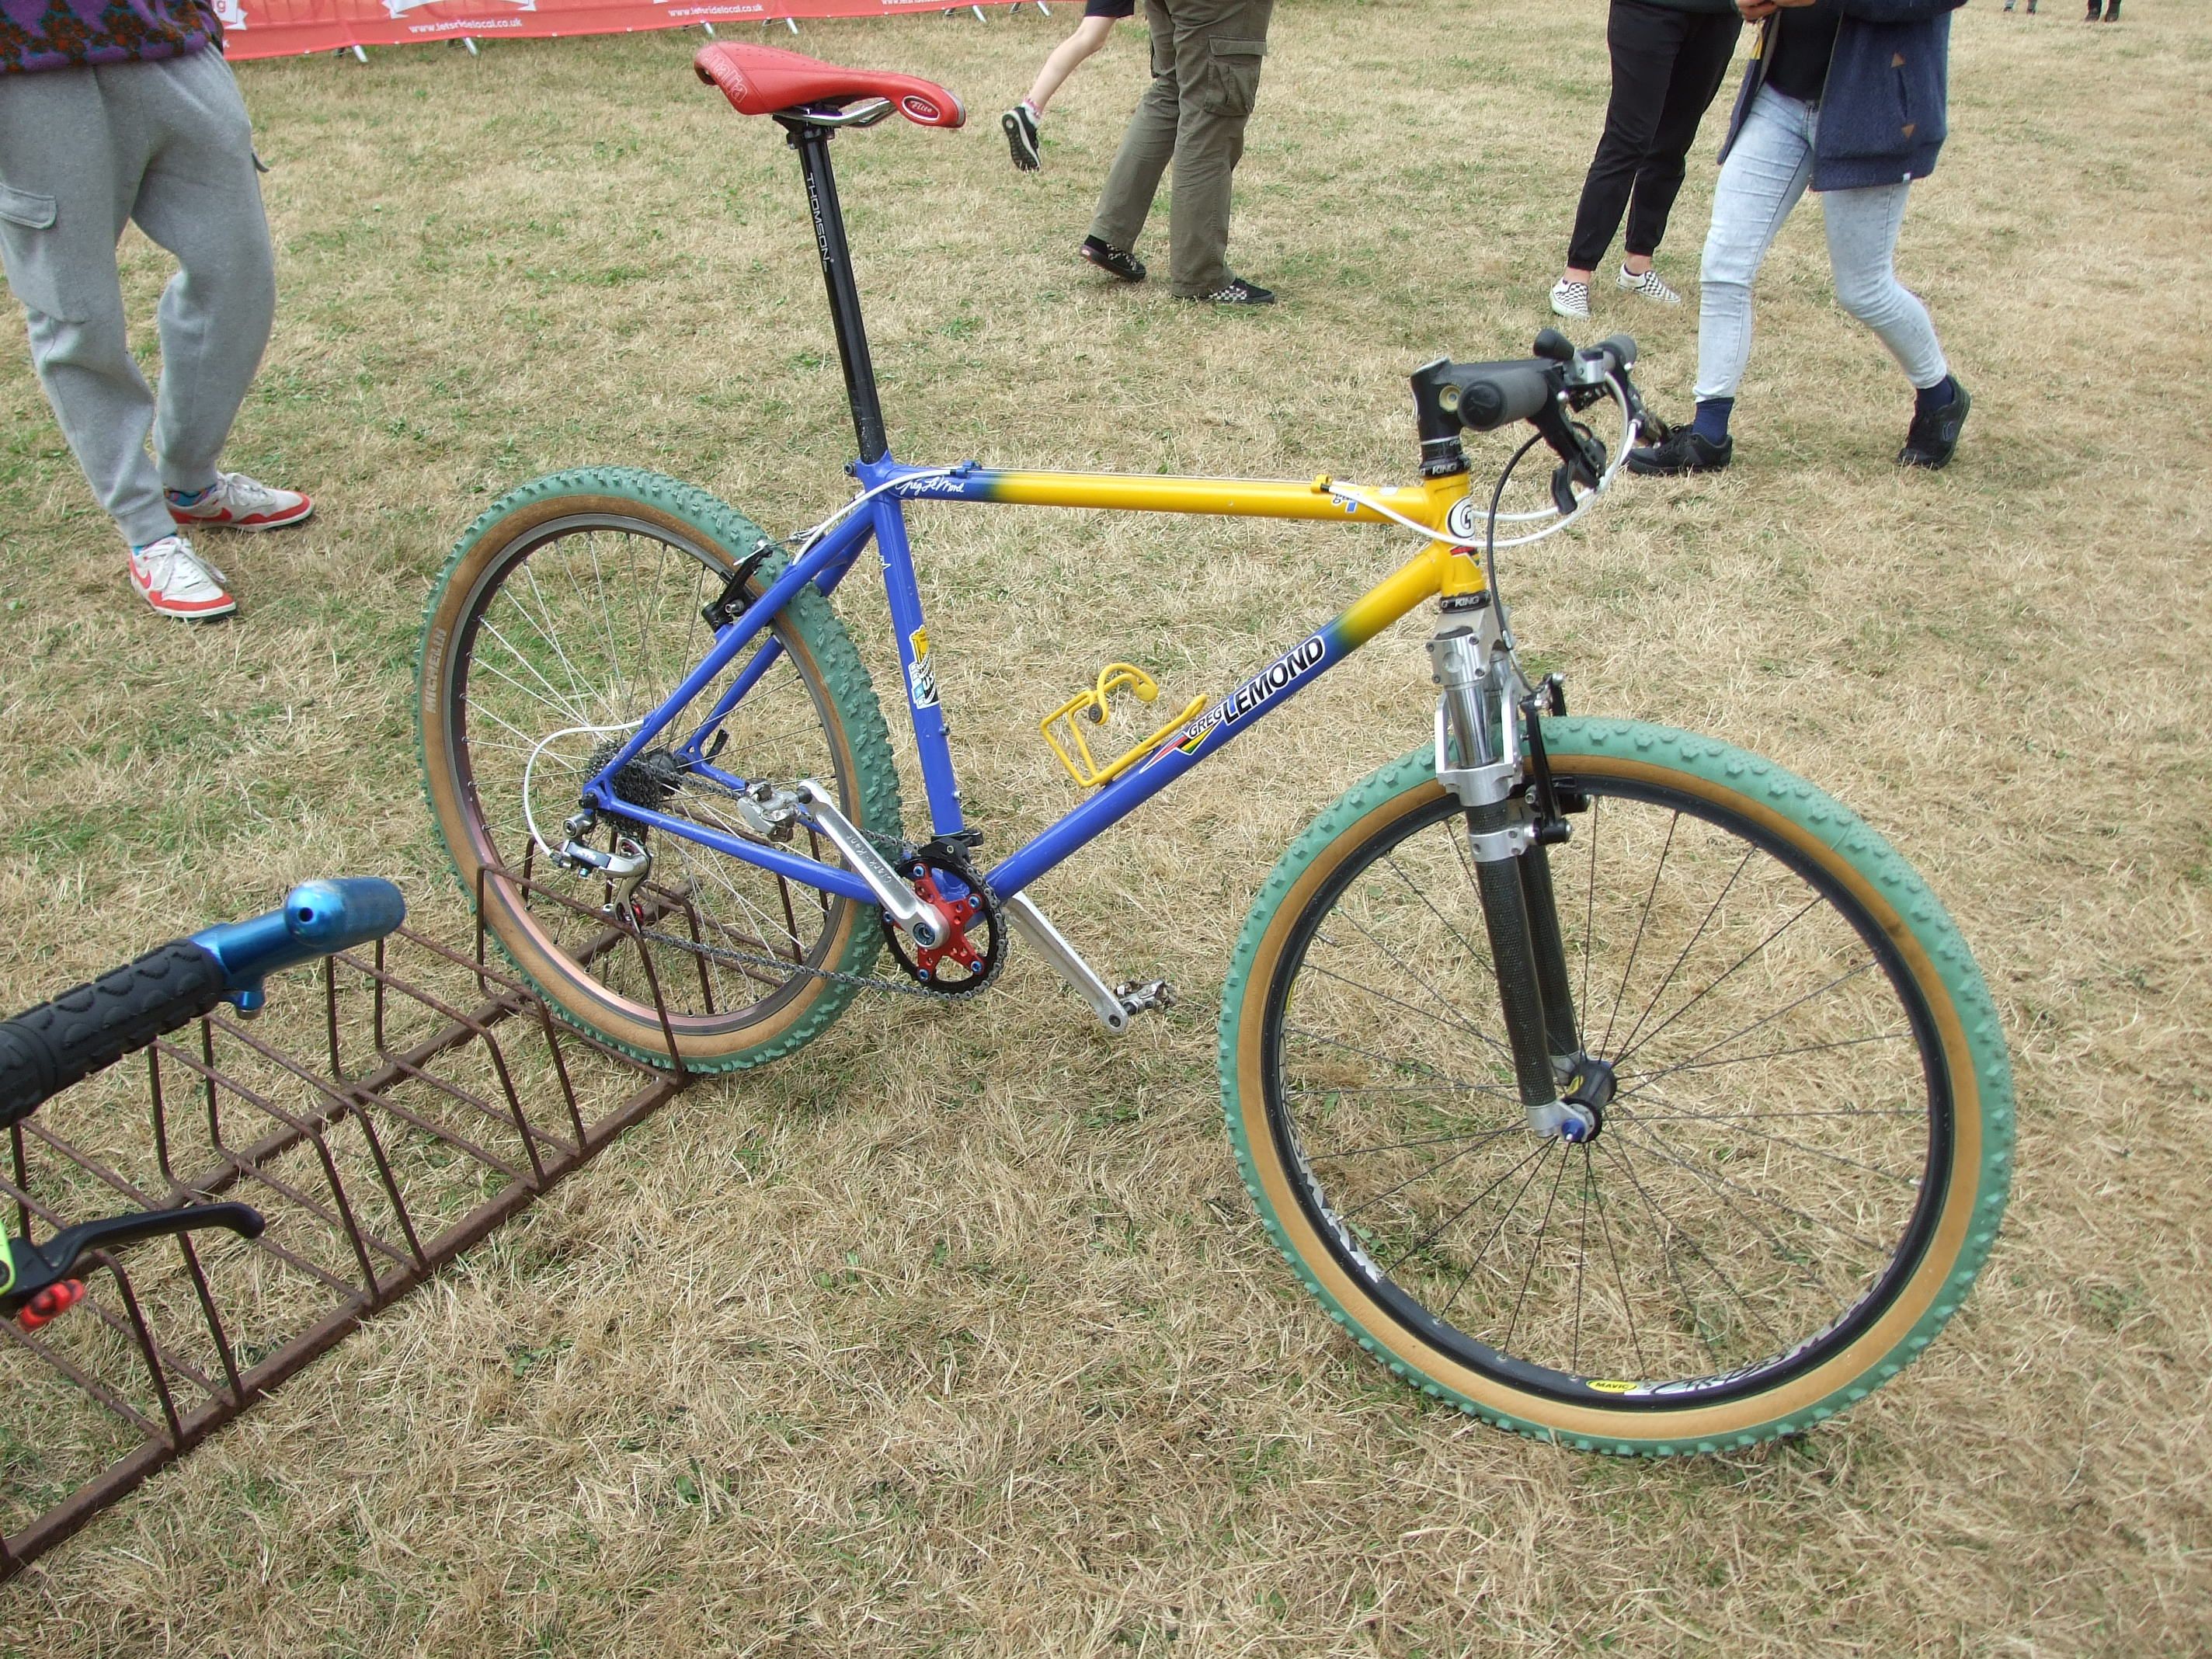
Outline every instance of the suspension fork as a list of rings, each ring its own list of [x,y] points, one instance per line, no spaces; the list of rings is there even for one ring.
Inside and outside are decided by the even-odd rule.
[[[1561,1097],[1582,1057],[1549,869],[1526,799],[1516,794],[1522,773],[1516,672],[1494,601],[1446,614],[1429,647],[1434,680],[1441,690],[1436,720],[1437,776],[1461,801],[1519,1095],[1532,1131],[1578,1141],[1594,1133],[1598,1119],[1587,1107]]]

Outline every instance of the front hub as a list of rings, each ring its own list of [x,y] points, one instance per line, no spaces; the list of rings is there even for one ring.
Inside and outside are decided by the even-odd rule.
[[[1602,1132],[1605,1109],[1614,1097],[1618,1081],[1612,1064],[1585,1054],[1577,1062],[1571,1084],[1562,1097],[1561,1105],[1570,1109],[1559,1131],[1564,1139],[1579,1144],[1595,1141]]]

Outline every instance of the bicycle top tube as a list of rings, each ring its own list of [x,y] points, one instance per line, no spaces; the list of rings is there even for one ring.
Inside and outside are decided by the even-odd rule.
[[[854,474],[871,490],[890,485],[884,493],[901,501],[946,501],[1369,524],[1396,523],[1431,532],[1441,540],[1469,542],[1477,532],[1472,506],[1454,514],[1457,503],[1468,500],[1468,474],[1462,473],[1411,486],[1348,485],[1325,475],[1304,482],[1203,477],[997,469],[967,461],[949,468],[910,466],[887,455],[881,462],[857,464]]]

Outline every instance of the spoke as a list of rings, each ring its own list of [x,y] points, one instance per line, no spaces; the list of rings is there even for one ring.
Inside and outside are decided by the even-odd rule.
[[[1608,1146],[1632,1184],[1661,1224],[1667,1241],[1662,1250],[1685,1302],[1685,1311],[1717,1365],[1725,1364],[1698,1318],[1696,1302],[1674,1266],[1671,1252],[1672,1241],[1678,1237],[1703,1262],[1749,1317],[1778,1349],[1784,1341],[1703,1248],[1674,1224],[1636,1175],[1625,1146],[1601,1140]]]
[[[1871,1253],[1881,1255],[1881,1247],[1832,1222],[1826,1221],[1726,1177],[1705,1171],[1674,1152],[1656,1135],[1630,1115],[1614,1119],[1616,1125],[1638,1132],[1646,1150],[1656,1157],[1682,1170],[1712,1190],[1727,1189],[1849,1240]],[[1790,1254],[1778,1239],[1759,1218],[1756,1212],[1744,1211],[1741,1206],[1729,1205],[1730,1212],[1742,1214],[1749,1224],[1769,1242],[1779,1260],[1790,1261]],[[1806,1273],[1807,1283],[1824,1294],[1829,1293],[1815,1276]],[[1805,1271],[1800,1264],[1791,1263],[1802,1274]]]
[[[1924,1112],[1908,1108],[1885,1109],[1814,1109],[1768,1112],[1720,1113],[1694,1114],[1712,1121],[1799,1120],[1840,1117],[1924,1117]],[[1673,1111],[1646,1112],[1638,1109],[1634,1115],[1644,1122],[1667,1120],[1678,1114]],[[1615,1100],[1625,1099],[1628,1091],[1624,1091]]]
[[[1505,1127],[1483,1133],[1467,1146],[1435,1161],[1379,1193],[1372,1194],[1351,1209],[1339,1212],[1340,1219],[1348,1222],[1352,1217],[1402,1190],[1407,1187],[1464,1158],[1485,1146],[1517,1130],[1521,1125],[1510,1125]]]
[[[1340,912],[1347,921],[1382,954],[1429,994],[1448,1012],[1455,1012],[1443,995],[1416,970],[1382,944],[1358,917],[1346,909]],[[1508,1050],[1495,1039],[1463,1020],[1459,1023],[1460,1028],[1504,1056],[1510,1057]]]
[[[1387,1071],[1398,1066],[1407,1066],[1450,1089],[1467,1093],[1503,1094],[1504,1091],[1495,1085],[1469,1084],[1450,1078],[1420,1061],[1405,1059],[1392,1060],[1338,1039],[1304,1029],[1285,1026],[1284,1035],[1300,1036],[1358,1054],[1376,1063]]]
[[[544,688],[544,696],[532,691],[528,686],[478,656],[472,658],[473,665],[484,667],[530,696],[563,714],[565,724],[580,726],[590,723],[578,708],[525,656],[487,616],[479,625],[507,650],[514,660]]]
[[[1656,1008],[1680,969],[1749,862],[1756,848],[1747,847],[1742,857],[1674,961],[1622,1044],[1623,1050],[1633,1052],[1638,1036],[1652,1012]]]
[[[1440,910],[1423,888],[1408,876],[1398,864],[1394,853],[1385,853],[1384,860],[1460,945],[1474,963],[1495,973],[1486,953],[1477,949],[1471,940]],[[1464,826],[1456,820],[1448,820],[1446,826],[1450,843],[1462,856],[1462,868],[1468,872],[1470,888],[1476,886],[1471,867],[1465,860],[1464,836],[1459,832]]]
[[[1425,1085],[1339,1085],[1287,1086],[1281,1091],[1286,1096],[1322,1096],[1342,1094],[1431,1094],[1437,1091]],[[1489,1095],[1518,1103],[1517,1091],[1503,1087],[1474,1087],[1468,1091]]]
[[[1561,1153],[1536,1237],[1531,1249],[1528,1262],[1502,1346],[1506,1352],[1510,1352],[1512,1341],[1540,1253],[1562,1180],[1571,1155],[1566,1142],[1561,1141]]]
[[[1437,1012],[1421,1008],[1383,993],[1359,981],[1338,974],[1310,961],[1307,965],[1316,974],[1352,988],[1385,1003],[1421,1018],[1433,1020],[1449,1030],[1461,1031],[1490,1043],[1494,1048],[1498,1046],[1477,1028],[1460,1018],[1451,1016],[1452,1011],[1443,1005],[1444,1012]]]
[[[1619,1097],[1625,1098],[1667,1077],[1682,1072],[1698,1071],[1803,1054],[1830,1051],[1875,1042],[1910,1040],[1910,1031],[1875,1034],[1858,1037],[1796,1045],[1749,1055],[1735,1056],[1716,1060],[1686,1061],[1647,1073],[1635,1073],[1644,1079],[1634,1088],[1620,1090]]]
[[[579,696],[587,696],[591,689],[589,680],[579,675],[558,636],[547,626],[538,624],[539,631],[560,660],[573,691]],[[523,571],[538,609],[538,614],[550,623],[552,612],[537,579],[535,559],[525,562]],[[529,615],[527,607],[523,607],[526,616]]]
[[[1732,975],[1753,957],[1763,951],[1820,902],[1820,896],[1816,892],[1806,903],[1758,944],[1747,951],[1719,975],[1698,992],[1650,1031],[1636,1048],[1626,1049],[1613,1060],[1616,1068],[1655,1039]],[[1723,1044],[1715,1043],[1692,1058],[1698,1058]],[[1751,1030],[1757,1029],[1756,1024],[1735,1035],[1745,1035]],[[1789,1012],[1787,1006],[1776,1013]]]
[[[1746,1026],[1711,1042],[1692,1054],[1688,1060],[1668,1070],[1684,1069],[1692,1063],[1704,1060],[1716,1051],[1758,1030],[1791,1012],[1797,1008],[1847,982],[1876,965],[1873,958],[1869,958]],[[1616,1066],[1633,1056],[1624,1054],[1615,1063]],[[1650,1076],[1656,1077],[1668,1074],[1663,1071]],[[1659,1034],[1656,1029],[1650,1036],[1655,1037]]]
[[[1358,1147],[1344,1151],[1305,1154],[1307,1163],[1327,1162],[1446,1144],[1480,1135],[1486,1139],[1493,1138],[1497,1131],[1466,1130],[1395,1143]],[[1516,1124],[1508,1127],[1522,1127]]]
[[[599,559],[595,538],[588,532],[583,538],[586,553],[592,564],[602,630],[607,644],[609,672],[618,677],[621,672],[621,655],[615,642],[611,614],[607,607],[605,578]],[[571,566],[572,581],[575,580]]]
[[[1592,1182],[1590,1146],[1587,1140],[1581,1146],[1583,1167],[1578,1188],[1579,1202],[1574,1307],[1569,1370],[1579,1373],[1579,1347],[1582,1321],[1585,1272],[1588,1260],[1587,1238]]]
[[[1436,1318],[1440,1322],[1451,1310],[1451,1305],[1460,1299],[1460,1292],[1475,1282],[1475,1273],[1486,1255],[1491,1255],[1491,1247],[1506,1229],[1506,1221],[1510,1221],[1516,1210],[1520,1210],[1520,1203],[1544,1170],[1541,1161],[1551,1151],[1551,1141],[1542,1141],[1533,1152],[1486,1186],[1449,1218],[1435,1232],[1440,1232],[1480,1203],[1497,1188],[1521,1170],[1529,1170],[1518,1187],[1513,1188],[1513,1203],[1509,1203],[1493,1227],[1482,1236],[1482,1243],[1467,1261],[1467,1272],[1460,1275],[1460,1282],[1451,1287],[1451,1292],[1436,1310]],[[1423,1239],[1413,1248],[1419,1250],[1423,1243],[1427,1243],[1427,1239]],[[1407,1249],[1407,1255],[1414,1255],[1410,1249]]]
[[[1601,1235],[1605,1243],[1629,1329],[1632,1351],[1636,1357],[1640,1380],[1649,1379],[1650,1369],[1642,1350],[1632,1304],[1629,1298],[1601,1189],[1597,1194],[1597,1209],[1601,1227]],[[1585,1142],[1586,1168],[1590,1164],[1589,1143]],[[1594,1170],[1590,1177],[1595,1186]]]
[[[1901,1175],[1746,1125],[1731,1132],[1749,1133],[1765,1140],[1830,1161],[1877,1175],[1884,1179],[1911,1186],[1917,1184],[1917,1177]],[[1690,1121],[1735,1124],[1739,1121],[1711,1118],[1656,1096],[1670,1110],[1660,1115],[1663,1121]],[[1628,1121],[1647,1126],[1654,1120],[1632,1109],[1624,1114]]]
[[[1551,1142],[1546,1141],[1498,1176],[1463,1206],[1408,1247],[1383,1271],[1387,1277],[1414,1253],[1428,1245],[1480,1204],[1492,1191],[1523,1169],[1529,1169],[1529,1174],[1469,1265],[1452,1294],[1436,1313],[1439,1321],[1472,1276],[1474,1270],[1535,1176],[1541,1171],[1540,1160],[1549,1152]]]
[[[1660,881],[1671,852],[1672,842],[1681,816],[1678,809],[1670,817],[1667,835],[1649,887],[1626,963],[1624,967],[1620,987],[1608,1013],[1605,1032],[1599,1046],[1601,1052],[1609,1050],[1611,1031],[1625,1000]]]

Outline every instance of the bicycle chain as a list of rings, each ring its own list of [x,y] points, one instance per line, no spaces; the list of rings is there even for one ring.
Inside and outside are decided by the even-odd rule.
[[[851,974],[814,967],[776,957],[716,946],[651,929],[635,928],[635,936],[650,942],[660,943],[732,966],[775,968],[786,975],[786,984],[792,978],[805,976],[854,987],[860,989],[910,995],[933,1000],[951,1000],[949,995],[912,981]]]

